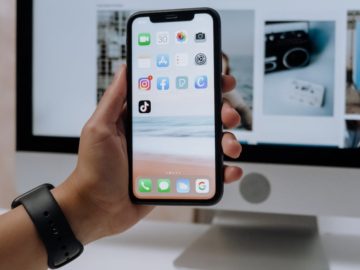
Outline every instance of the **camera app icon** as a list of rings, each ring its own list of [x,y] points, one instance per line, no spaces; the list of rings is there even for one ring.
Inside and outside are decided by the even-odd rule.
[[[195,42],[199,42],[199,43],[207,41],[206,40],[206,34],[202,32],[199,32],[195,34]]]
[[[140,100],[139,103],[139,113],[150,113],[151,111],[151,101],[149,100]]]

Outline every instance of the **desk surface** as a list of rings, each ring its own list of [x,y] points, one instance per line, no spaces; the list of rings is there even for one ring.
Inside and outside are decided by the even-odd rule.
[[[165,270],[176,269],[173,264],[174,260],[194,241],[207,231],[211,227],[208,225],[204,225],[177,223],[143,221],[138,224],[123,234],[102,239],[85,247],[85,250],[81,257],[63,268],[65,270],[99,270],[142,269],[140,270],[148,269]],[[329,219],[325,218],[320,220],[321,238],[325,253],[330,265],[330,270],[360,270],[360,219],[350,219],[343,221],[336,219]],[[0,214],[4,213],[4,210],[0,208]],[[333,231],[341,233],[336,235]]]
[[[166,223],[143,221],[122,235],[107,238],[86,246],[84,254],[78,259],[63,269],[66,270],[85,269],[89,270],[102,269],[110,270],[121,269],[155,269],[159,270],[166,269],[175,269],[173,262],[182,252],[188,246],[205,232],[210,227],[206,225],[202,225],[171,223]],[[360,269],[360,236],[340,236],[329,233],[325,233],[322,238],[327,257],[329,258],[331,270],[351,270]]]

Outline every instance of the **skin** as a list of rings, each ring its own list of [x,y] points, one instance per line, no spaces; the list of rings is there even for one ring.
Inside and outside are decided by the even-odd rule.
[[[152,206],[136,205],[131,203],[128,193],[128,161],[126,141],[123,120],[125,115],[127,86],[126,81],[126,67],[123,66],[106,92],[96,110],[85,125],[81,133],[77,166],[70,176],[59,186],[51,191],[64,213],[76,237],[85,245],[103,237],[123,232],[135,224],[149,213],[153,208]],[[0,269],[47,269],[47,254],[33,224],[22,205],[0,216]],[[232,133],[224,133],[222,141],[223,154],[236,159],[241,153],[241,146]],[[225,102],[222,108],[222,121],[225,127],[231,128],[240,124],[240,117],[231,105]],[[242,170],[237,167],[224,167],[224,180],[226,184],[232,182],[242,177]],[[223,91],[229,91],[235,87],[235,79],[230,76],[223,76]]]

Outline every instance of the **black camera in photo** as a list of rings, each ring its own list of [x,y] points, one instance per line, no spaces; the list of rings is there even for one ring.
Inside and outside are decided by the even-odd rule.
[[[334,113],[334,101],[335,53],[335,21],[271,21],[265,23],[264,31],[265,41],[264,70],[263,107],[263,112],[265,115],[290,116],[332,116]]]
[[[265,46],[266,50],[265,55],[265,72],[272,72],[287,69],[299,68],[308,65],[310,61],[311,45],[311,41],[309,37],[309,26],[308,22],[267,22],[265,26]]]

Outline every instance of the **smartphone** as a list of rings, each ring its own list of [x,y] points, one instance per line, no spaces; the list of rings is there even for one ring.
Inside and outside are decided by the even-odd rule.
[[[129,18],[127,28],[127,37],[128,93],[127,97],[128,115],[127,141],[128,145],[130,189],[129,191],[132,201],[137,204],[206,205],[214,204],[221,198],[223,190],[223,157],[221,145],[222,130],[221,117],[221,49],[220,18],[217,12],[207,7],[197,9],[189,9],[142,12],[136,13]]]

